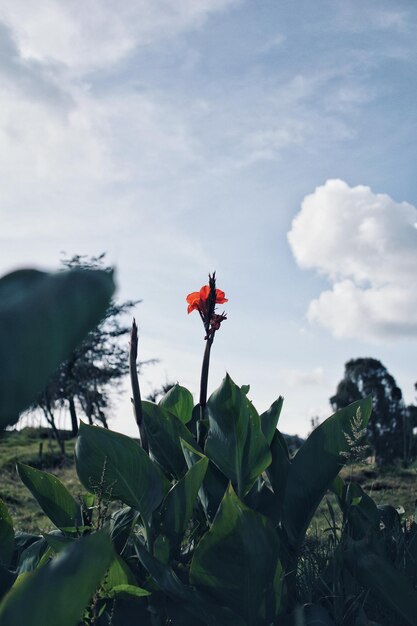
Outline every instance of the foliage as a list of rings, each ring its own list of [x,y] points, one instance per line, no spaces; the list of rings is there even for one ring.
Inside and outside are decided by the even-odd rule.
[[[57,530],[39,536],[14,534],[12,519],[3,503],[0,507],[0,592],[4,595],[0,610],[0,626],[27,622],[36,626],[119,626],[259,626],[334,625],[337,613],[329,602],[329,586],[343,592],[346,603],[363,593],[364,600],[352,614],[354,620],[373,610],[364,599],[372,595],[408,624],[417,624],[415,523],[404,533],[397,513],[391,506],[380,510],[358,485],[346,483],[338,476],[360,431],[368,426],[373,400],[365,397],[338,411],[315,429],[294,456],[289,455],[285,440],[277,427],[283,403],[280,397],[261,415],[248,398],[249,386],[238,386],[228,374],[216,391],[206,398],[210,353],[214,338],[226,316],[215,313],[215,305],[226,301],[224,293],[216,289],[214,274],[206,286],[188,296],[189,309],[199,311],[204,325],[205,341],[199,404],[192,408],[190,391],[176,384],[157,404],[145,401],[140,404],[138,425],[146,431],[146,447],[121,434],[85,423],[81,426],[75,450],[77,473],[87,493],[78,502],[56,477],[21,464],[18,472]],[[297,573],[305,561],[305,535],[314,513],[329,488],[334,490],[342,512],[342,529],[333,524],[334,549],[318,568],[308,603],[301,595]],[[123,507],[111,510],[109,502]]]
[[[334,410],[342,408],[361,398],[372,395],[373,406],[372,417],[368,424],[367,431],[368,439],[374,450],[377,463],[382,464],[392,463],[396,459],[402,459],[405,463],[409,461],[412,433],[401,391],[393,377],[379,360],[369,358],[359,358],[348,361],[345,365],[344,377],[338,385],[336,394],[329,399]]]

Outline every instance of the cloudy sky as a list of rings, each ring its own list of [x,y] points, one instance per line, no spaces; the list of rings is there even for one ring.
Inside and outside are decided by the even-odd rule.
[[[396,378],[408,401],[414,400],[417,336],[417,180],[416,176],[417,8],[414,0],[215,0],[38,0],[2,0],[0,10],[0,274],[25,265],[54,269],[63,255],[107,253],[109,261],[117,266],[120,298],[142,298],[135,312],[141,330],[141,358],[160,358],[159,364],[142,372],[144,392],[166,380],[177,380],[197,394],[204,333],[197,314],[186,316],[185,296],[205,284],[208,271],[217,270],[218,286],[226,292],[228,319],[214,341],[210,388],[215,389],[226,371],[240,384],[251,383],[251,398],[262,411],[280,394],[285,395],[282,430],[305,435],[311,416],[328,417],[329,401],[349,357],[370,356],[380,359]],[[127,392],[112,420],[114,429],[135,433]]]

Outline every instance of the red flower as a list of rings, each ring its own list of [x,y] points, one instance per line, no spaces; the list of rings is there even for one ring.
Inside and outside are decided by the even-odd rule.
[[[194,310],[198,310],[203,316],[207,313],[207,304],[210,293],[210,285],[206,285],[201,288],[199,292],[193,292],[188,295],[186,299],[188,306],[188,314]],[[216,297],[215,304],[222,304],[228,301],[225,297],[225,293],[219,289],[215,290]]]

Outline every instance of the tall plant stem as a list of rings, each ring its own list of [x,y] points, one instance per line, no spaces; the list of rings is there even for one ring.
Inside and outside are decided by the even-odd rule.
[[[138,334],[135,319],[133,319],[130,340],[129,363],[129,368],[132,393],[132,401],[135,418],[139,431],[141,446],[147,453],[149,449],[147,437],[143,422],[143,418],[141,402],[141,397],[137,369]]]
[[[203,447],[207,429],[205,423],[205,409],[207,401],[207,393],[209,369],[211,347],[213,342],[213,336],[208,336],[203,358],[201,375],[200,386],[200,397],[199,401],[200,409],[200,416],[198,426],[198,444]]]

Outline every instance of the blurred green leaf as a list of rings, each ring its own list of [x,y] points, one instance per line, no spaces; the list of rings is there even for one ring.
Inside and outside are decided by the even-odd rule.
[[[0,278],[0,429],[18,420],[19,414],[31,404],[57,368],[69,355],[90,330],[98,323],[105,312],[114,290],[113,275],[102,271],[75,270],[53,274],[32,270],[20,270]]]
[[[0,562],[6,569],[10,564],[14,546],[14,533],[13,522],[5,503],[0,499]]]
[[[299,546],[317,507],[347,459],[344,455],[350,451],[347,436],[352,437],[352,422],[360,408],[363,427],[367,425],[372,409],[372,398],[368,397],[340,410],[326,420],[313,431],[292,460],[289,468],[285,496],[283,516],[283,522],[291,542],[295,546]]]
[[[161,406],[175,415],[185,424],[191,421],[194,403],[193,397],[190,391],[176,383],[159,402],[159,406]]]
[[[150,451],[152,455],[165,472],[177,478],[181,478],[185,474],[187,467],[185,459],[182,450],[180,439],[187,441],[190,445],[197,448],[197,444],[190,433],[187,428],[176,415],[167,410],[162,406],[146,401],[142,401],[143,418],[148,439]]]
[[[120,500],[138,511],[147,519],[162,501],[168,489],[169,485],[159,468],[154,464],[136,441],[124,435],[100,427],[92,426],[81,423],[75,449],[76,468],[80,480],[86,489],[90,491],[100,489],[104,498],[112,500]]]
[[[210,397],[206,406],[210,426],[205,449],[205,453],[236,487],[239,496],[243,497],[250,489],[259,475],[266,469],[271,462],[271,454],[266,440],[261,430],[260,419],[254,407],[250,407],[246,396],[227,374],[221,385]]]
[[[33,626],[77,626],[89,601],[100,583],[112,559],[113,551],[109,538],[99,532],[75,542],[49,563],[21,581],[19,585],[13,587],[4,598],[0,608],[0,626],[28,625]]]
[[[210,529],[201,539],[194,553],[190,569],[190,582],[200,590],[208,594],[216,602],[229,608],[240,615],[248,626],[270,623],[275,619],[280,606],[281,568],[279,558],[279,544],[276,532],[268,519],[245,506],[239,499],[230,485],[223,499],[216,517]]]
[[[68,527],[75,527],[79,526],[83,523],[81,510],[80,506],[57,477],[49,473],[39,470],[18,462],[17,467],[18,473],[22,481],[31,492],[44,512],[54,524],[56,526],[61,529]]]

